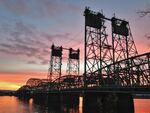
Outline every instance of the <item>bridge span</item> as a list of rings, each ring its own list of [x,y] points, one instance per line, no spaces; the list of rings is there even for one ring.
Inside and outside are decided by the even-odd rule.
[[[101,78],[101,75],[98,74],[98,70],[92,73],[85,78],[84,75],[77,76],[75,75],[69,75],[63,76],[60,78],[55,79],[54,81],[50,82],[46,79],[40,79],[32,78],[27,81],[26,85],[20,88],[20,90],[24,90],[39,91],[37,92],[43,91],[47,92],[60,91],[69,91],[70,89],[70,92],[75,91],[81,92],[85,90],[86,91],[90,91],[94,90],[100,92],[124,92],[128,92],[141,93],[139,92],[146,93],[150,93],[150,60],[149,62],[150,57],[150,53],[146,53],[141,55],[140,55],[129,58],[128,61],[130,61],[130,63],[128,67],[125,66],[127,59],[122,60],[115,63],[116,64],[111,64],[102,68],[102,72],[105,73],[104,78]],[[116,70],[113,70],[114,65],[118,67]],[[126,78],[127,73],[130,77]],[[117,69],[117,73],[116,71]],[[86,83],[86,87],[85,85]]]
[[[33,98],[41,104],[45,99],[52,103],[54,102],[59,103],[62,101],[72,102],[70,101],[78,101],[82,95],[85,104],[92,103],[88,105],[88,107],[100,105],[103,105],[99,108],[103,111],[102,113],[134,113],[133,102],[133,94],[150,94],[150,52],[142,54],[138,54],[132,35],[129,24],[129,22],[124,20],[113,17],[110,19],[106,17],[100,12],[96,12],[92,11],[87,7],[84,12],[85,20],[85,27],[84,50],[84,74],[79,75],[79,67],[80,50],[68,49],[53,45],[52,46],[50,65],[49,71],[47,79],[34,78],[30,78],[26,83],[26,84],[17,90],[16,94],[18,97],[29,98]],[[61,71],[62,65],[62,50],[69,50],[69,54],[67,71],[67,75],[62,75]],[[105,23],[107,21],[111,22],[112,36],[108,36]],[[110,109],[106,108],[110,106]],[[111,109],[115,107],[116,109]],[[115,112],[110,112],[112,110]],[[121,110],[124,109],[124,111]]]

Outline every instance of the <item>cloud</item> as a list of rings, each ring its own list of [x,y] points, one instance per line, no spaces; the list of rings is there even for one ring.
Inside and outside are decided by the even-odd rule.
[[[38,49],[36,48],[31,47],[19,44],[10,45],[8,44],[0,43],[0,47],[3,49],[0,49],[0,52],[3,52],[7,54],[20,55],[25,55],[29,57],[30,56],[35,56],[38,51]]]
[[[145,7],[145,9],[137,11],[137,13],[138,13],[140,17],[150,16],[150,4],[146,4],[148,5]]]
[[[20,56],[24,57],[23,56],[27,57],[27,63],[30,64],[40,64],[44,65],[49,63],[48,62],[50,59],[50,46],[54,40],[63,39],[69,38],[70,34],[69,33],[59,34],[54,34],[52,35],[45,32],[40,31],[34,26],[29,25],[25,24],[22,22],[16,22],[14,25],[10,26],[11,25],[6,25],[5,27],[4,26],[0,26],[0,30],[1,28],[3,31],[3,27],[4,27],[4,31],[7,32],[6,34],[8,38],[7,37],[4,41],[0,42],[0,52],[3,53],[11,55]],[[33,57],[31,58],[35,60],[33,61],[31,61],[30,57]],[[2,31],[1,31],[1,33],[5,33]],[[6,31],[6,27],[7,26],[7,29]],[[37,61],[38,59],[38,62],[34,62]]]
[[[65,33],[63,34],[59,34],[51,35],[43,34],[48,41],[52,41],[52,39],[54,39],[58,40],[58,38],[61,39],[66,39],[70,37],[72,35],[69,33]]]
[[[28,12],[27,8],[28,6],[27,2],[24,0],[1,0],[0,3],[1,5],[0,6],[7,9],[12,12],[17,14],[26,13]]]
[[[49,62],[49,60],[42,60],[40,63],[40,64],[47,65]]]
[[[31,61],[26,62],[29,64],[37,64],[37,62],[33,60]]]
[[[149,41],[150,38],[150,35],[149,34],[145,34],[145,39],[146,37]]]
[[[0,0],[0,6],[6,10],[14,14],[20,15],[24,15],[39,17],[52,17],[58,15],[63,14],[67,12],[75,12],[79,10],[80,8],[79,6],[72,3],[68,2],[64,0]]]

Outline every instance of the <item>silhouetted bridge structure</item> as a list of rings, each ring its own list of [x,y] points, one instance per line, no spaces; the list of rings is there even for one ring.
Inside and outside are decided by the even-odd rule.
[[[49,70],[48,79],[44,79],[32,78],[27,81],[26,85],[22,86],[18,91],[17,95],[27,97],[27,96],[42,100],[43,98],[46,99],[48,94],[51,100],[57,100],[60,95],[67,100],[69,100],[65,98],[73,98],[77,99],[80,95],[81,96],[85,97],[86,102],[91,101],[90,97],[98,99],[100,95],[102,100],[107,100],[108,97],[112,101],[115,97],[119,98],[118,104],[125,102],[125,99],[130,100],[125,103],[131,104],[133,100],[131,99],[130,94],[150,94],[150,52],[139,55],[136,48],[132,35],[129,24],[129,22],[113,17],[110,19],[105,17],[102,13],[98,12],[94,12],[86,8],[84,12],[85,20],[85,43],[84,58],[85,62],[84,67],[84,74],[79,76],[79,60],[80,56],[79,55],[80,51],[72,49],[73,48],[68,49],[61,47],[53,45],[52,46],[50,66]],[[61,72],[62,60],[62,50],[69,50],[69,55],[67,69],[67,74],[63,76]],[[112,36],[107,36],[107,30],[105,24],[106,21],[111,22]]]
[[[130,58],[119,61],[104,67],[100,70],[107,74],[102,76],[107,76],[104,78],[100,78],[100,76],[96,70],[94,73],[91,73],[92,76],[88,76],[84,78],[86,76],[69,75],[63,76],[51,82],[50,82],[46,79],[40,79],[32,78],[27,81],[26,85],[19,90],[23,89],[24,90],[28,90],[32,92],[41,92],[50,93],[63,91],[64,92],[81,92],[85,91],[90,92],[94,91],[95,92],[114,92],[143,93],[150,93],[150,75],[149,77],[150,71],[150,53],[146,53],[144,54],[138,55]],[[126,67],[123,65],[128,61],[130,61],[130,66]],[[117,65],[117,71],[113,70],[114,65]],[[129,77],[127,78],[126,76],[128,73]]]

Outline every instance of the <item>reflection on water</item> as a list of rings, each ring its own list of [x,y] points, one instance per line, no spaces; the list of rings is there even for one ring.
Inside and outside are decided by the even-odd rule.
[[[42,104],[40,105],[35,103],[33,99],[32,98],[28,100],[17,99],[19,98],[12,96],[0,96],[0,113],[82,113],[82,104],[83,98],[81,97],[78,99],[80,100],[78,104],[74,103],[75,104],[71,103],[58,103],[60,104],[56,103]]]
[[[134,99],[135,111],[135,113],[150,113],[150,99]]]
[[[42,105],[35,104],[35,103],[33,99],[27,100],[21,100],[16,97],[12,96],[0,96],[0,113],[83,113],[82,106],[83,108],[83,98],[81,97],[79,97],[79,103],[59,103],[41,104]],[[150,113],[150,99],[136,99],[134,100],[135,106],[135,113]],[[93,112],[91,113],[95,113],[93,108]]]
[[[32,97],[29,101],[29,109],[30,113],[32,113],[33,105],[33,100]]]
[[[79,113],[83,113],[83,97],[79,97]]]

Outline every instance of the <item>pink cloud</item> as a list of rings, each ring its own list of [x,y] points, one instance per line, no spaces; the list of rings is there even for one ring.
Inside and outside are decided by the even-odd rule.
[[[34,65],[35,63],[44,65],[47,64],[48,64],[50,53],[50,47],[52,43],[52,41],[55,42],[59,42],[57,41],[61,39],[61,43],[63,44],[62,40],[63,41],[64,39],[64,41],[70,38],[71,34],[70,33],[56,34],[52,34],[52,35],[45,32],[40,31],[34,26],[29,25],[25,24],[22,22],[16,22],[14,26],[6,25],[7,27],[7,32],[6,34],[8,38],[7,37],[4,41],[0,42],[0,53],[1,53],[18,56],[26,56],[27,58],[27,63],[29,64],[33,63]],[[39,60],[38,61],[40,62],[33,62],[28,58],[31,57],[36,60],[33,61]],[[2,30],[4,26],[1,26],[1,28]],[[71,44],[70,42],[69,44]]]

